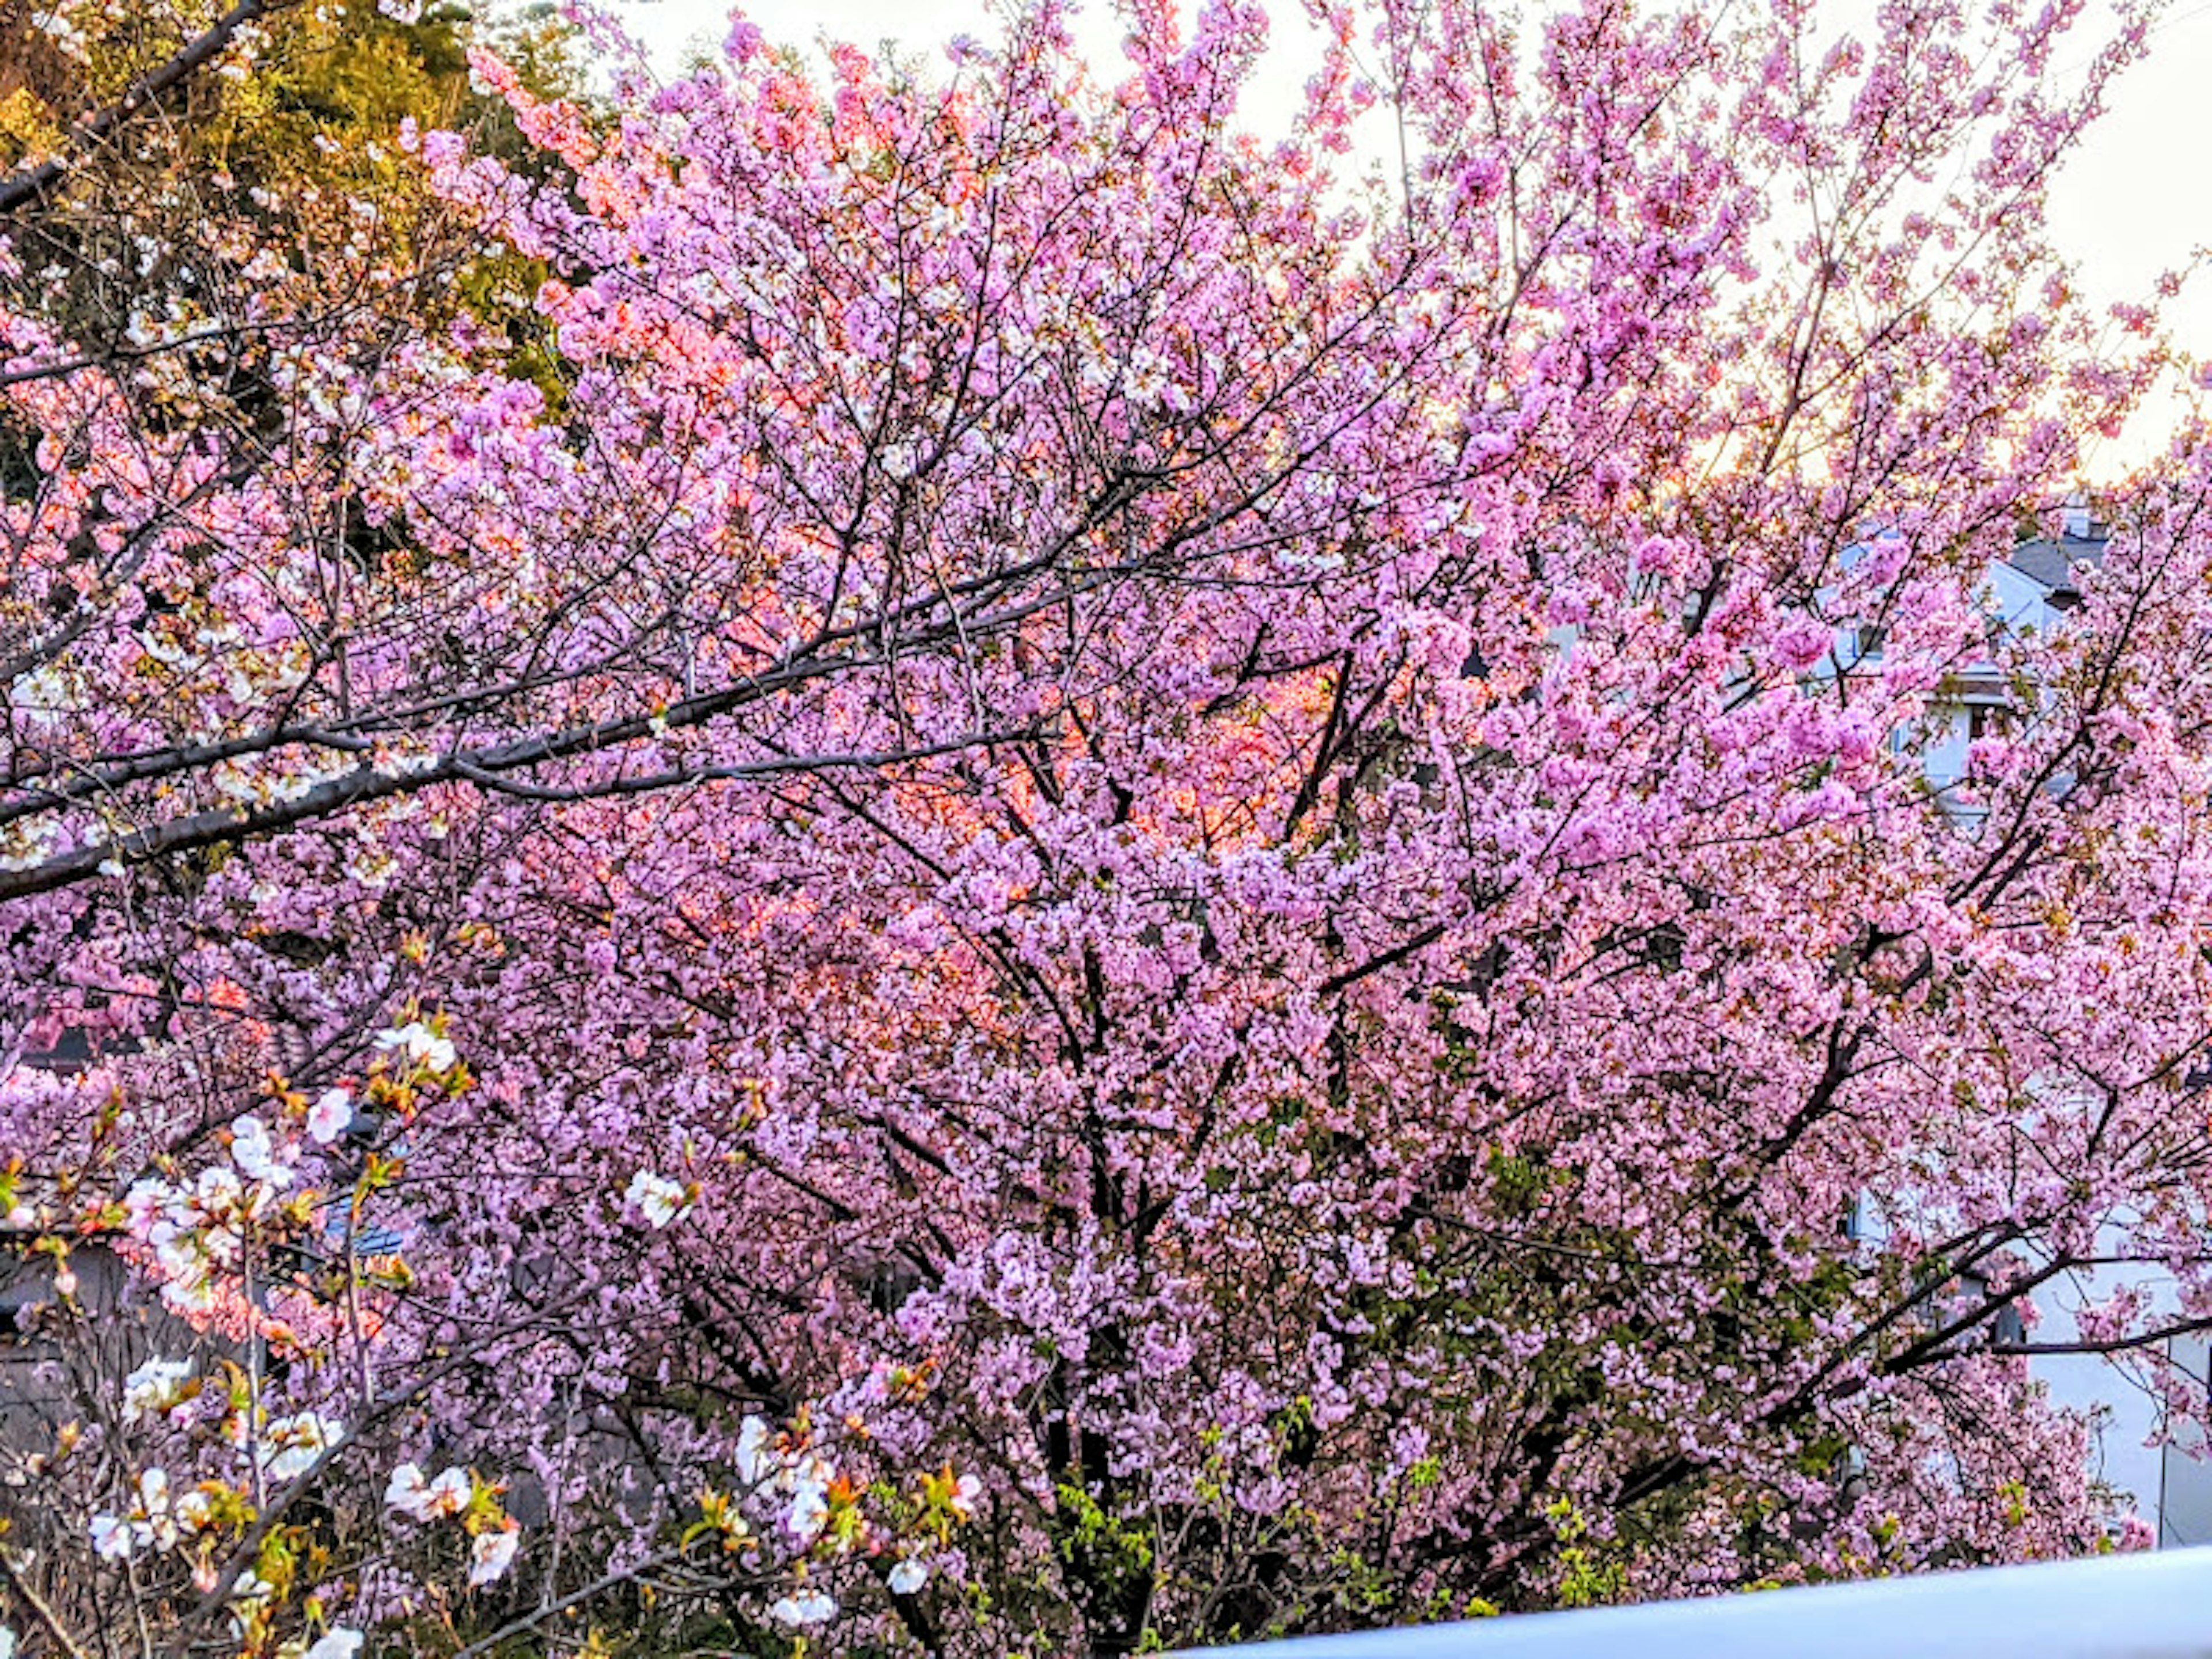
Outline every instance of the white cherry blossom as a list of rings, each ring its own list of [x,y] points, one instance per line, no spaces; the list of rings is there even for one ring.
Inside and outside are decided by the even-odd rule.
[[[690,1193],[681,1185],[646,1170],[635,1174],[624,1194],[626,1203],[635,1209],[654,1229],[664,1229],[687,1212],[690,1206]]]
[[[794,1626],[805,1626],[821,1624],[834,1617],[838,1610],[836,1601],[824,1592],[809,1588],[802,1588],[773,1603],[769,1609],[769,1616],[782,1623]]]
[[[128,1560],[136,1550],[130,1522],[111,1513],[102,1512],[94,1515],[90,1521],[90,1534],[96,1553],[105,1559]]]
[[[89,1528],[95,1553],[105,1559],[125,1561],[149,1548],[158,1552],[171,1548],[177,1540],[177,1528],[170,1510],[168,1478],[165,1471],[157,1468],[143,1471],[137,1481],[137,1503],[127,1514],[97,1513],[91,1518]]]
[[[329,1146],[345,1132],[353,1119],[353,1105],[350,1092],[344,1088],[333,1088],[324,1092],[311,1107],[307,1120],[307,1133],[319,1146]]]
[[[125,1377],[123,1407],[125,1422],[136,1422],[143,1417],[167,1411],[176,1406],[182,1397],[182,1385],[190,1378],[192,1368],[190,1360],[168,1360],[155,1357],[147,1360]]]
[[[272,1146],[265,1126],[258,1118],[244,1115],[232,1121],[231,1160],[240,1173],[249,1180],[265,1182],[281,1188],[290,1185],[291,1171]]]
[[[386,1051],[403,1051],[407,1059],[422,1064],[428,1071],[441,1074],[451,1070],[457,1062],[457,1050],[450,1040],[440,1036],[419,1020],[380,1032],[374,1040],[377,1048]]]
[[[767,1423],[758,1416],[746,1416],[742,1424],[736,1449],[737,1468],[740,1478],[748,1486],[757,1486],[775,1471],[775,1463],[769,1455],[771,1431]]]
[[[960,1476],[946,1504],[956,1518],[963,1522],[972,1519],[975,1509],[981,1498],[982,1488],[980,1478],[972,1474]]]
[[[922,1588],[929,1574],[926,1565],[908,1558],[899,1561],[891,1570],[888,1577],[888,1587],[895,1594],[904,1595],[914,1594]]]
[[[449,1468],[432,1480],[426,1480],[419,1466],[409,1462],[396,1468],[389,1480],[384,1498],[387,1506],[415,1521],[427,1522],[441,1517],[460,1513],[468,1505],[472,1488],[469,1475],[461,1468]]]
[[[343,1425],[337,1421],[311,1411],[271,1420],[264,1431],[261,1443],[261,1457],[265,1473],[275,1481],[288,1481],[306,1474],[327,1450],[337,1445],[343,1437]]]
[[[810,1457],[787,1473],[786,1479],[791,1492],[790,1506],[784,1522],[794,1537],[803,1543],[811,1543],[826,1524],[830,1512],[828,1492],[834,1472],[818,1458]]]
[[[467,1582],[471,1588],[495,1582],[509,1570],[520,1543],[520,1526],[510,1519],[502,1529],[478,1534],[472,1542],[471,1553],[471,1565]]]

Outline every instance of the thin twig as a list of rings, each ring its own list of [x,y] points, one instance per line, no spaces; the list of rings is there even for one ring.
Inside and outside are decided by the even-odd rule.
[[[5,1576],[12,1590],[46,1628],[69,1659],[88,1659],[88,1656],[58,1617],[27,1581],[12,1553],[0,1547],[0,1573]]]

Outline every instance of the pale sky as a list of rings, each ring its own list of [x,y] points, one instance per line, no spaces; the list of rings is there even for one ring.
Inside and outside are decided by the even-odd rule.
[[[2212,249],[2212,0],[2171,0],[2147,60],[2122,78],[2114,103],[2055,188],[2051,215],[2062,246],[2079,263],[2085,289],[2100,301],[2146,299],[2160,271],[2184,268],[2199,250]],[[774,43],[802,46],[824,40],[848,41],[872,50],[888,40],[930,60],[951,35],[995,32],[985,0],[755,0],[744,10]],[[717,53],[727,29],[728,0],[605,0],[663,66],[673,70],[690,50]],[[1284,127],[1316,58],[1302,7],[1294,0],[1272,0],[1274,40],[1243,112],[1262,131]],[[2212,359],[2212,270],[2206,270],[2171,312],[2178,344],[2193,356]],[[1121,26],[1108,0],[1090,0],[1079,21],[1079,39],[1093,62],[1109,77],[1119,70]],[[1872,16],[1871,0],[1823,0],[1842,28]],[[2086,61],[2095,27],[2091,21],[2079,34]],[[2107,464],[2136,457],[2098,457]]]

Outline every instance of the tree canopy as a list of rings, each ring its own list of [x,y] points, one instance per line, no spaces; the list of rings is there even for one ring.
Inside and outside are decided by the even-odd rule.
[[[33,1650],[275,1654],[603,1652],[1092,1654],[2052,1555],[2134,1540],[2033,1357],[2107,1352],[2202,1416],[2162,1361],[2166,1337],[2212,1326],[2205,1066],[2212,555],[2203,431],[2112,495],[2115,537],[2062,629],[1993,627],[1984,580],[2176,360],[2150,312],[2086,306],[2041,215],[2051,178],[2147,40],[2147,15],[2085,45],[2069,12],[1899,0],[1865,40],[1826,39],[1811,8],[1316,4],[1334,46],[1290,131],[1255,136],[1237,117],[1266,33],[1255,4],[1132,5],[1125,68],[1085,66],[1049,2],[924,71],[837,46],[819,73],[736,21],[722,61],[663,85],[634,64],[589,94],[575,54],[617,51],[600,23],[503,47],[459,19],[244,4],[221,21],[60,5],[40,27],[62,57],[7,90],[0,294],[0,1194],[44,1404],[0,1407],[8,1618]],[[2114,1261],[2172,1277],[2171,1305],[2123,1290],[2055,1335],[2002,1318],[2045,1285]],[[1923,766],[1970,671],[2010,704],[1948,790]],[[1368,177],[1353,136],[1379,118],[1403,131],[1402,162]]]

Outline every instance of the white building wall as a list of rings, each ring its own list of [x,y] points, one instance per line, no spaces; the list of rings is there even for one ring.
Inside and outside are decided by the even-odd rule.
[[[2038,1356],[2030,1362],[2030,1374],[2047,1388],[2053,1403],[2084,1414],[2096,1431],[2096,1473],[2164,1537],[2160,1502],[2166,1480],[2167,1454],[2154,1442],[2162,1427],[2162,1413],[2155,1395],[2121,1362],[2087,1354]],[[2073,1312],[2086,1302],[2105,1298],[2123,1285],[2134,1285],[2146,1296],[2152,1317],[2174,1311],[2178,1305],[2172,1279],[2153,1269],[2110,1267],[2069,1273],[2042,1287],[2031,1297],[2038,1318],[2030,1340],[2063,1343],[2079,1335]],[[2124,1246],[2116,1229],[2110,1242],[2115,1253]]]
[[[2212,1524],[2212,1465],[2190,1461],[2178,1481],[2172,1472],[2177,1455],[2156,1442],[2165,1425],[2159,1397],[2128,1365],[2094,1355],[2041,1355],[2031,1363],[2031,1374],[2045,1385],[2054,1403],[2082,1413],[2097,1429],[2098,1474],[2160,1532],[2161,1544],[2183,1541],[2177,1531],[2199,1532],[2198,1520]],[[2138,1267],[2079,1271],[2043,1287],[2033,1297],[2039,1320],[2035,1340],[2060,1343],[2078,1335],[2073,1311],[2087,1301],[2100,1300],[2126,1284],[2146,1295],[2153,1317],[2177,1308],[2172,1281],[2164,1273]],[[2008,564],[1992,570],[1984,597],[1992,618],[2005,633],[2046,635],[2063,625],[2064,613],[2050,604],[2051,589]],[[1951,738],[1933,758],[1943,767],[1964,769],[1969,710],[1960,710]],[[2124,1244],[2116,1231],[2102,1253],[2118,1254]],[[2187,1542],[2212,1540],[2209,1527]],[[2192,1485],[2190,1470],[2203,1471]]]
[[[2201,1434],[2172,1447],[2160,1443],[2165,1417],[2157,1396],[2124,1365],[2096,1355],[2050,1355],[2033,1359],[2030,1374],[2046,1387],[2053,1404],[2083,1414],[2096,1431],[2096,1474],[2158,1531],[2161,1547],[2212,1543],[2212,1454]],[[1939,791],[1956,784],[1966,775],[1977,704],[2002,708],[2010,699],[1994,659],[1960,664],[1954,674],[1960,695],[1948,708],[1938,707],[1923,753],[1924,775]],[[2070,1274],[2042,1287],[2031,1297],[2037,1317],[2033,1340],[2062,1343],[2079,1334],[2073,1313],[2087,1301],[2103,1299],[2123,1283],[2136,1285],[2148,1297],[2154,1314],[2176,1308],[2171,1279],[2144,1268],[2106,1269]],[[1984,590],[1984,605],[1998,633],[2046,635],[2064,625],[2065,611],[2051,603],[2051,589],[2008,563],[1994,567]],[[2201,1380],[2212,1371],[2212,1358],[2201,1340],[2175,1354]],[[1838,660],[1850,661],[1853,647],[1839,636]],[[1961,807],[1962,825],[1971,833],[1973,813]]]

